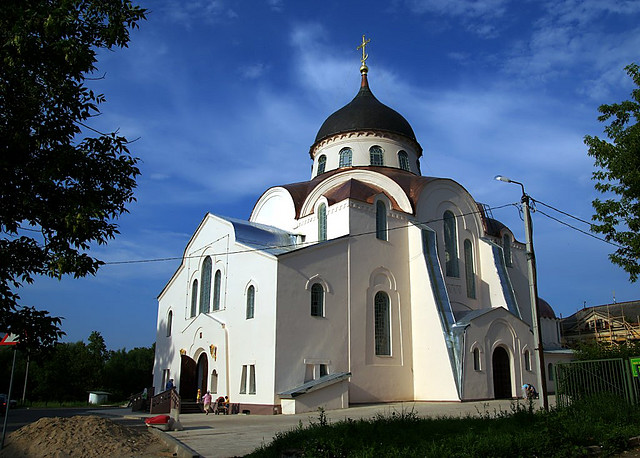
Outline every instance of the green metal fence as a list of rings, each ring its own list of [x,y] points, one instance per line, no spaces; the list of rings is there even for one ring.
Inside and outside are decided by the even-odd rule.
[[[605,360],[579,361],[556,364],[554,368],[556,385],[556,403],[558,407],[566,406],[573,402],[593,395],[606,393],[618,396],[634,405],[638,399],[637,381],[632,377],[630,361],[619,359],[607,359]]]

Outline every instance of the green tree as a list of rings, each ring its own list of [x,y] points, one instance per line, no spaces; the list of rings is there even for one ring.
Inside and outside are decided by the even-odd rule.
[[[92,244],[104,244],[118,233],[115,221],[134,199],[135,178],[139,175],[137,160],[128,150],[129,141],[116,132],[101,133],[89,126],[92,117],[98,115],[105,96],[95,93],[86,86],[86,80],[96,73],[97,50],[127,47],[131,31],[145,16],[146,10],[132,4],[130,0],[3,0],[0,26],[0,329],[20,335],[21,345],[36,348],[52,346],[62,334],[60,318],[50,316],[48,312],[21,305],[17,290],[25,283],[31,283],[37,275],[59,278],[65,275],[80,277],[95,273],[102,262],[86,253]]]
[[[606,200],[594,199],[593,204],[596,213],[593,217],[592,231],[606,235],[605,239],[619,245],[618,249],[609,255],[610,260],[624,269],[629,275],[631,282],[636,282],[640,273],[640,67],[636,64],[631,64],[624,68],[637,87],[632,92],[630,100],[610,105],[602,105],[598,108],[601,114],[597,119],[602,122],[611,121],[604,131],[611,142],[587,135],[584,141],[589,148],[588,154],[594,157],[597,169],[591,177],[596,181],[595,189],[606,195]]]

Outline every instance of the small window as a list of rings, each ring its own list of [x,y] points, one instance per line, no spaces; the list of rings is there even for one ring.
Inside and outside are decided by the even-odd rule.
[[[391,356],[390,327],[390,307],[388,295],[384,292],[379,292],[375,295],[374,304],[374,314],[375,354],[378,356]]]
[[[322,377],[328,375],[328,369],[326,364],[320,364],[319,367],[319,376]]]
[[[339,167],[348,167],[352,166],[352,150],[349,148],[344,148],[340,151],[339,156]]]
[[[387,212],[386,207],[383,201],[378,200],[376,206],[376,238],[387,241]]]
[[[221,271],[217,270],[215,274],[214,281],[213,307],[214,312],[215,311],[220,310],[220,302],[221,280]]]
[[[255,295],[255,289],[253,285],[250,285],[247,291],[246,315],[246,319],[250,319],[254,318]]]
[[[198,280],[194,279],[192,286],[191,307],[190,313],[190,317],[195,317],[197,313],[197,306]]]
[[[480,352],[478,348],[476,346],[473,351],[473,359],[474,369],[475,371],[479,371],[481,370],[480,357]]]
[[[530,352],[527,350],[525,350],[524,355],[525,370],[530,371],[531,371],[531,363]]]
[[[553,363],[548,363],[548,371],[547,369],[548,375],[548,380],[550,381],[554,381]]]
[[[215,368],[212,372],[211,377],[210,390],[212,394],[217,394],[218,380],[218,374]]]
[[[464,244],[465,268],[465,272],[467,292],[467,297],[474,299],[476,298],[476,287],[475,289],[476,282],[474,269],[473,258],[472,244],[469,239],[465,239]]]
[[[404,150],[398,152],[398,160],[399,166],[402,170],[409,171],[410,171],[410,169],[408,155]]]
[[[318,241],[327,241],[327,224],[326,205],[323,203],[318,206]]]
[[[173,312],[171,311],[169,311],[167,319],[167,330],[166,335],[167,337],[171,336],[172,328],[172,324]]]
[[[325,172],[326,162],[326,157],[325,155],[321,155],[318,159],[318,164],[317,175],[319,175]]]
[[[324,289],[322,285],[318,283],[314,283],[311,288],[311,316],[315,316],[320,317],[324,316]]]
[[[243,365],[242,368],[241,378],[240,385],[240,389],[239,393],[242,394],[246,394],[247,374],[247,365]]]
[[[511,265],[512,267],[512,260],[511,245],[512,241],[510,235],[505,233],[503,236],[503,250],[505,261],[506,266],[510,267]]]
[[[249,368],[249,390],[248,394],[256,394],[256,382],[255,365],[250,365]]]
[[[458,251],[457,244],[457,234],[456,221],[455,217],[451,211],[445,211],[443,216],[444,222],[445,259],[446,276],[453,277],[459,277]]]
[[[369,151],[370,151],[370,165],[375,166],[383,166],[384,164],[384,156],[382,148],[378,146],[372,146]]]
[[[202,270],[201,284],[200,295],[200,304],[199,313],[208,313],[210,305],[211,284],[212,262],[211,258],[208,255],[204,260]]]

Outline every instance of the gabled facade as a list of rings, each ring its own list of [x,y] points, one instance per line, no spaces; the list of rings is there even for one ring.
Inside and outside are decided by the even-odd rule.
[[[309,181],[271,187],[257,200],[248,222],[207,214],[187,246],[181,265],[160,295],[154,385],[159,392],[169,378],[174,378],[181,396],[194,399],[198,389],[229,396],[235,411],[294,413],[324,408],[346,407],[351,403],[421,400],[453,401],[517,397],[522,384],[536,382],[536,368],[524,245],[516,241],[509,229],[492,219],[462,186],[451,179],[420,176],[422,150],[409,123],[398,113],[378,101],[370,91],[364,64],[360,91],[350,103],[327,118],[310,149],[312,175]],[[546,339],[559,347],[559,335],[551,334]]]

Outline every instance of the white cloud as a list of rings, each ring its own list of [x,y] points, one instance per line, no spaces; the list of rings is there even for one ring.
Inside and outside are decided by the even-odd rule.
[[[250,65],[246,65],[240,68],[239,71],[242,77],[246,79],[257,79],[261,77],[267,70],[268,72],[269,67],[263,63],[257,63]]]

